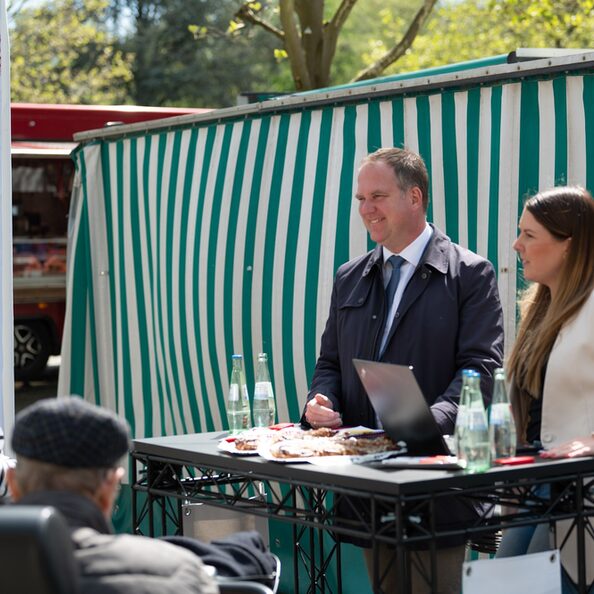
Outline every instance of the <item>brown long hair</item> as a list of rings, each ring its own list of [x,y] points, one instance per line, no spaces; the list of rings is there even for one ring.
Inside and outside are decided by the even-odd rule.
[[[521,322],[515,344],[508,363],[509,375],[513,377],[512,402],[520,439],[524,442],[530,406],[533,399],[539,398],[542,392],[545,368],[558,333],[567,322],[576,315],[594,288],[594,201],[589,191],[577,186],[555,188],[537,194],[525,203],[525,209],[558,240],[572,239],[560,275],[558,291],[553,301],[548,287],[536,282],[525,291],[520,301]]]

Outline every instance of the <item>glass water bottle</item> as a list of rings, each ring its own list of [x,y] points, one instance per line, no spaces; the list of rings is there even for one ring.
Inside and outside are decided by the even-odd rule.
[[[232,367],[227,404],[227,414],[230,433],[238,433],[251,427],[251,420],[249,396],[246,381],[242,355],[234,354],[232,357]]]

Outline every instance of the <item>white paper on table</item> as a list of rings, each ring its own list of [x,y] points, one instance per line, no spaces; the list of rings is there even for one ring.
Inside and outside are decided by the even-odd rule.
[[[560,555],[557,549],[543,552],[496,559],[487,559],[475,561],[465,562],[463,566],[463,594],[561,594],[561,576]]]
[[[333,456],[314,456],[304,459],[311,464],[318,466],[326,467],[330,466],[347,465],[352,465],[351,456],[347,455],[335,455]]]

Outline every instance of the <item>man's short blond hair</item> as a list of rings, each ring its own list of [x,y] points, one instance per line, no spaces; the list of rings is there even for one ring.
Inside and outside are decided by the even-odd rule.
[[[423,211],[427,211],[429,200],[429,178],[426,166],[421,156],[414,152],[400,148],[391,147],[389,148],[381,148],[370,154],[363,159],[362,165],[372,162],[382,162],[388,165],[393,171],[401,189],[406,191],[413,187],[418,187],[422,194],[422,199]]]

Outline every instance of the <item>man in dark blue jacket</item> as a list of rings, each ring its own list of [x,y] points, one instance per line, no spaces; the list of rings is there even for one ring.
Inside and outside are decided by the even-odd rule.
[[[481,372],[483,395],[490,397],[493,370],[501,365],[503,352],[503,318],[493,266],[485,259],[454,243],[438,229],[426,221],[429,182],[425,164],[419,155],[403,149],[390,148],[379,150],[365,158],[359,171],[356,197],[361,218],[377,247],[365,255],[351,260],[338,269],[334,283],[329,314],[303,420],[313,427],[348,425],[376,426],[376,416],[352,364],[353,357],[413,366],[416,378],[443,434],[453,434],[461,385],[461,371],[467,367]],[[438,550],[438,576],[441,592],[459,592],[464,546],[460,545]],[[413,576],[413,592],[425,592],[423,581]],[[454,518],[463,520],[465,514],[452,510]],[[392,551],[384,551],[386,558],[391,557]]]

